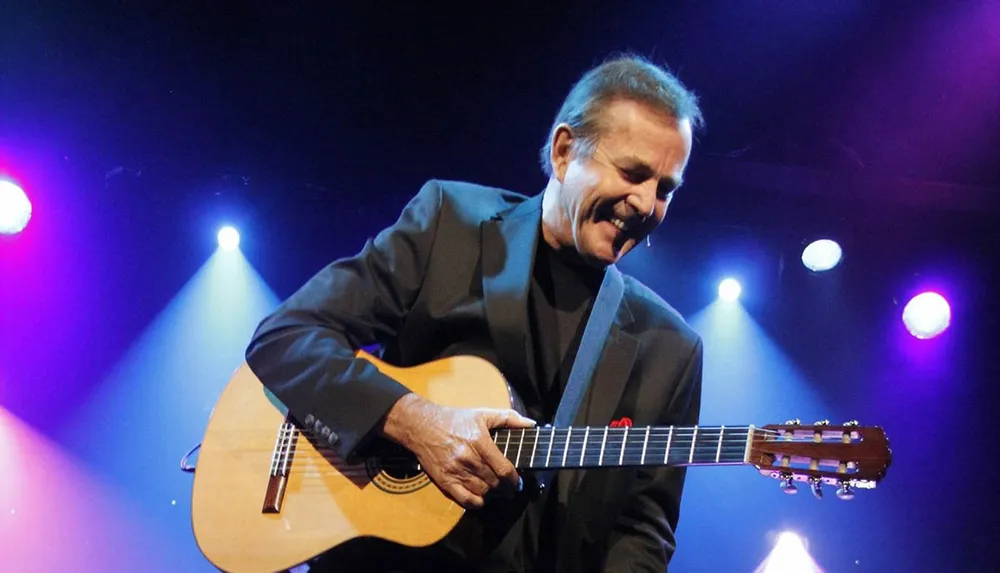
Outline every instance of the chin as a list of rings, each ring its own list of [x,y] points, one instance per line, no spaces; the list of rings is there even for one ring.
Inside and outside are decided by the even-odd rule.
[[[616,251],[611,248],[594,249],[589,253],[587,258],[596,264],[600,264],[601,266],[605,266],[617,263],[627,251],[623,249]]]

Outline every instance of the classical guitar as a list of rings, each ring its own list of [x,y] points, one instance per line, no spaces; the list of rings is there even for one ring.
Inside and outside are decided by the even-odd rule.
[[[336,456],[324,441],[300,428],[245,364],[235,372],[213,410],[201,446],[193,484],[192,519],[195,538],[203,555],[220,570],[242,573],[285,571],[352,539],[369,536],[405,546],[423,547],[441,540],[457,525],[465,510],[445,496],[420,469],[415,459],[394,453],[349,464]],[[524,430],[501,429],[491,432],[496,444],[519,470],[655,466],[750,465],[766,476],[780,480],[782,490],[794,494],[797,482],[804,482],[820,497],[823,483],[838,487],[838,498],[853,498],[855,488],[873,488],[883,478],[892,458],[886,437],[881,428],[859,426],[856,422],[838,426],[825,422],[805,426],[796,421],[766,426],[631,427],[625,423],[599,427],[540,427]],[[439,404],[457,407],[511,408],[515,398],[498,369],[483,359],[467,356],[443,359],[408,368],[394,367],[361,350],[358,354],[413,391]]]

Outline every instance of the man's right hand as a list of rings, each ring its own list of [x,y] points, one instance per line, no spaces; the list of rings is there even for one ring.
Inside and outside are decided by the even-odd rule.
[[[384,436],[400,444],[413,452],[428,475],[441,490],[458,504],[467,509],[481,508],[488,491],[495,489],[513,491],[518,487],[519,477],[514,466],[495,445],[489,431],[498,428],[531,428],[536,423],[513,410],[487,409],[463,409],[437,405],[412,392],[399,399],[386,415],[381,431]]]

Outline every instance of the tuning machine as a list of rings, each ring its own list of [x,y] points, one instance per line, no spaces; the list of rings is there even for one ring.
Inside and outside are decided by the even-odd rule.
[[[797,418],[789,420],[785,421],[785,425],[801,425],[801,420]]]
[[[813,477],[809,479],[810,486],[813,494],[816,499],[822,499],[823,497],[822,485],[821,478]]]
[[[797,486],[794,484],[792,475],[786,473],[780,475],[780,483],[779,487],[785,494],[790,495],[794,495],[798,493]]]
[[[859,422],[856,420],[850,420],[852,421],[845,422],[843,425],[847,427],[855,427],[859,426]]]
[[[855,495],[852,485],[847,481],[841,481],[840,486],[837,491],[836,494],[839,499],[847,501],[854,499]]]
[[[816,421],[814,425],[819,426],[825,426],[830,425],[830,421],[827,419]]]

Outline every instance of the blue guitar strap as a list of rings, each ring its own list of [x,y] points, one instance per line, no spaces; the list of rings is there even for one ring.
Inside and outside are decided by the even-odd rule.
[[[607,269],[584,331],[568,381],[552,424],[556,428],[571,426],[575,420],[584,396],[593,377],[597,362],[603,351],[613,318],[616,313],[623,295],[624,285],[621,274],[614,265],[609,265]],[[554,474],[554,470],[543,470],[536,473],[536,478],[540,487],[545,489]]]

